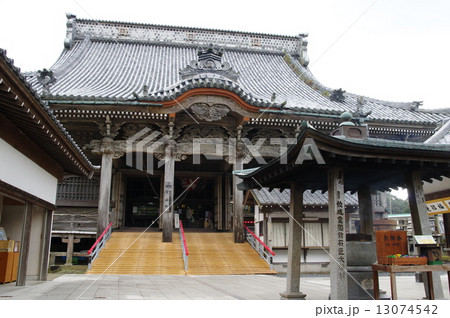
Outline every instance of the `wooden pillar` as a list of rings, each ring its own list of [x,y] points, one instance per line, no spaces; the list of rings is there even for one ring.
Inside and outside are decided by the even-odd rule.
[[[363,234],[371,235],[373,241],[374,239],[373,214],[372,196],[369,186],[361,186],[358,190],[359,215],[360,217],[360,233]]]
[[[69,234],[67,239],[63,239],[63,243],[67,243],[66,256],[66,261],[65,265],[67,266],[67,265],[71,266],[72,264],[73,259],[74,243],[74,236],[73,234]]]
[[[225,194],[225,205],[224,203],[225,210],[225,214],[224,219],[225,223],[223,229],[228,231],[232,229],[232,215],[233,207],[231,203],[232,201],[232,188],[231,188],[233,183],[232,178],[233,177],[229,175],[225,175],[224,181],[225,191],[224,196]]]
[[[39,280],[45,281],[47,278],[49,264],[50,258],[50,253],[51,237],[53,218],[53,211],[47,209],[43,226],[42,254],[39,276]]]
[[[215,180],[215,213],[214,217],[215,221],[215,226],[218,230],[222,230],[224,229],[223,222],[223,200],[222,191],[223,183],[223,179],[221,175],[218,175]]]
[[[112,209],[111,222],[113,222],[113,228],[117,228],[121,226],[122,204],[122,195],[123,191],[122,182],[122,173],[119,171],[112,176],[112,190],[111,201],[110,201],[113,208]]]
[[[243,180],[235,175],[233,175],[233,225],[234,243],[244,243],[245,241],[244,227],[243,206],[243,191],[237,189],[237,185]],[[233,169],[234,171],[243,169],[243,161],[244,157],[240,148],[242,143],[238,142],[236,146],[236,154],[234,160]]]
[[[287,277],[286,284],[286,291],[280,294],[283,298],[304,299],[307,295],[300,292],[300,272],[302,248],[302,235],[303,197],[304,187],[299,183],[295,183],[291,185],[290,214],[289,223],[288,252]]]
[[[166,146],[165,151],[165,160],[164,183],[163,202],[162,227],[162,242],[172,242],[173,220],[173,214],[174,176],[174,172],[175,164],[174,160],[175,150],[175,145],[173,141],[171,142],[169,141]]]
[[[18,272],[16,284],[18,286],[25,286],[26,282],[26,277],[28,261],[31,233],[32,215],[32,211],[33,205],[27,202],[25,205],[24,210],[22,231],[20,251]]]
[[[164,210],[164,175],[161,175],[160,178],[160,194],[159,199],[160,203],[159,208],[159,213],[158,226],[161,231],[163,227],[162,217]]]
[[[2,219],[3,203],[3,197],[0,193],[0,224]]]
[[[110,203],[111,182],[112,174],[112,169],[113,153],[106,152],[102,154],[101,172],[100,185],[98,207],[97,237],[99,237],[107,227],[109,223],[110,215],[109,217]]]
[[[346,236],[345,215],[344,186],[343,169],[338,167],[329,168],[328,175],[328,195],[329,217],[329,238],[330,246],[329,250],[330,254],[330,279],[331,291],[330,296],[331,300],[348,300],[348,284],[346,266],[347,259],[346,254]]]
[[[408,198],[411,212],[411,216],[414,233],[416,235],[431,235],[432,231],[430,225],[422,182],[419,169],[406,174],[406,183],[408,194]],[[443,293],[442,284],[438,273],[434,272],[432,274],[435,299],[441,299],[444,297]],[[430,298],[430,292],[428,289],[428,278],[425,272],[422,275],[424,283],[425,292],[429,300]]]
[[[446,213],[444,214],[443,214],[444,232],[445,236],[446,248],[450,248],[450,213]],[[450,252],[447,252],[448,255],[450,255]]]
[[[271,214],[269,214],[267,220],[267,237],[265,237],[266,244],[271,250],[273,247],[273,227],[272,218]],[[300,217],[302,217],[301,215]]]

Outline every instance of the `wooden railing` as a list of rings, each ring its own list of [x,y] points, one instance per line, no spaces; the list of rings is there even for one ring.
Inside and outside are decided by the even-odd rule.
[[[104,246],[111,235],[112,225],[112,221],[99,237],[87,253],[90,257],[89,262],[89,266],[88,268],[90,269],[92,263],[98,255],[100,251]]]
[[[183,228],[182,221],[179,221],[179,230],[183,257],[185,273],[188,269],[188,258],[189,254],[187,245]]]
[[[246,237],[246,238],[249,243],[260,255],[270,266],[271,271],[273,268],[273,256],[275,256],[275,253],[262,241],[245,225],[244,226],[247,232]]]

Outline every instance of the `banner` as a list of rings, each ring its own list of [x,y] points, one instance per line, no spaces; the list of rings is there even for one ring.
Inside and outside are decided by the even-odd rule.
[[[428,213],[430,215],[441,214],[450,213],[450,197],[446,197],[444,198],[427,201],[426,202]]]

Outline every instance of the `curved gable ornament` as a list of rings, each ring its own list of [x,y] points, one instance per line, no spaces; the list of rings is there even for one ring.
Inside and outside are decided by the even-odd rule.
[[[216,104],[210,105],[206,103],[195,103],[190,107],[191,111],[195,114],[198,119],[207,121],[211,122],[212,121],[218,121],[225,117],[231,109],[227,106],[222,104]]]
[[[192,60],[185,68],[180,70],[179,73],[182,79],[184,79],[195,76],[200,74],[209,73],[216,74],[229,79],[233,81],[237,81],[239,74],[232,69],[231,65],[227,62],[222,62],[223,51],[224,52],[223,48],[216,48],[211,44],[207,47],[199,48],[197,55],[198,55],[197,60]]]

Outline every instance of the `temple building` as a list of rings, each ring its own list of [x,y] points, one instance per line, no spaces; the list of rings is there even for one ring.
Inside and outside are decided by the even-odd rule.
[[[257,167],[283,154],[289,146],[295,144],[303,122],[307,121],[319,132],[329,134],[339,128],[343,112],[351,113],[354,123],[365,127],[361,134],[380,139],[421,142],[429,138],[444,119],[448,117],[448,112],[420,109],[421,102],[388,102],[347,92],[340,88],[329,88],[319,82],[308,68],[307,34],[288,36],[196,28],[79,19],[68,13],[64,48],[58,60],[48,69],[27,73],[27,80],[50,108],[93,163],[102,167],[91,179],[67,174],[59,186],[56,216],[61,221],[53,235],[68,239],[71,234],[78,240],[100,234],[111,221],[114,228],[132,228],[161,227],[163,241],[171,241],[174,218],[184,220],[187,227],[221,231],[233,231],[235,243],[244,242],[244,192],[237,189],[240,179],[231,171]]]
[[[13,64],[13,60],[7,57],[5,50],[0,49],[0,199],[0,283],[16,282],[18,286],[24,286],[27,280],[46,280],[48,270],[53,214],[56,208],[56,201],[58,182],[62,182],[66,173],[82,178],[89,179],[96,168],[90,162],[79,147],[47,106],[25,80],[19,69]]]

